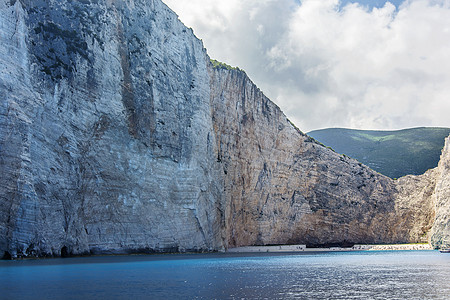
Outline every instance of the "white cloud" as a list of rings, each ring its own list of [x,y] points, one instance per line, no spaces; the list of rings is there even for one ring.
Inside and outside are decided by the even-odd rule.
[[[450,126],[450,119],[446,117],[450,112],[450,0],[412,0],[404,2],[398,9],[389,3],[378,9],[356,4],[341,5],[338,0],[303,0],[299,6],[297,0],[230,0],[226,1],[210,0],[166,0],[165,2],[179,14],[182,21],[193,28],[199,38],[203,39],[206,47],[212,57],[244,69],[261,89],[304,131],[327,127],[347,127],[369,129],[393,129],[417,126]]]

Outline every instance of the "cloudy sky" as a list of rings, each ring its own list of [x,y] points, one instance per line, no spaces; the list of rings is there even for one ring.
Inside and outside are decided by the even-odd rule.
[[[265,94],[274,101],[299,128],[306,132],[311,130],[329,127],[341,127],[365,129],[397,129],[421,126],[441,126],[450,127],[450,32],[450,0],[326,0],[162,0],[175,11],[186,25],[193,28],[195,33],[204,43],[211,57],[243,69]]]

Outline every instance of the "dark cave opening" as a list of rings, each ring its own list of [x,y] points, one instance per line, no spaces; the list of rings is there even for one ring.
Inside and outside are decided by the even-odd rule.
[[[68,250],[67,246],[63,246],[61,249],[61,257],[65,258],[70,256],[70,254]]]

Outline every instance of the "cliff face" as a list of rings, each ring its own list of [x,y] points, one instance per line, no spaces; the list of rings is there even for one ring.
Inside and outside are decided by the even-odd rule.
[[[437,247],[450,247],[450,136],[446,141],[444,148],[442,152],[441,159],[438,166],[435,170],[436,174],[435,205],[436,216],[431,233],[431,244]]]
[[[214,150],[215,140],[210,114],[209,77],[207,71],[208,57],[201,43],[161,1],[2,1],[0,5],[0,88],[2,96],[0,110],[0,256],[7,251],[12,255],[58,255],[67,253],[196,250],[214,250],[224,247],[222,233],[224,204],[222,180]]]
[[[426,242],[433,211],[432,203],[428,197],[411,197],[411,190],[372,170],[353,159],[338,154],[320,145],[294,127],[276,105],[266,98],[243,72],[218,69],[211,71],[211,95],[218,153],[217,157],[223,164],[225,179],[227,237],[229,245],[233,246],[293,243],[304,243],[308,245],[328,245],[348,243],[381,243]],[[428,183],[420,179],[414,183],[421,192]]]
[[[438,180],[433,172],[421,177],[409,177],[395,182],[350,159],[321,146],[294,127],[276,105],[266,98],[242,71],[213,68],[201,43],[160,0],[95,1],[47,0],[0,0],[0,173],[0,256],[34,256],[94,253],[122,253],[151,251],[218,250],[231,246],[292,243],[321,244],[413,242],[426,240],[434,217],[436,199],[438,220],[445,220],[445,194],[434,190],[436,183],[445,191],[445,166],[441,165]],[[440,237],[441,227],[437,226],[433,236]]]

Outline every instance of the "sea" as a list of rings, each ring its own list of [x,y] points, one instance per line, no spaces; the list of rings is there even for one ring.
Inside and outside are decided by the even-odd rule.
[[[355,252],[256,253],[250,254],[234,253],[110,256],[9,261],[0,261],[0,299],[199,299],[450,299],[450,255],[434,251],[363,251]]]

